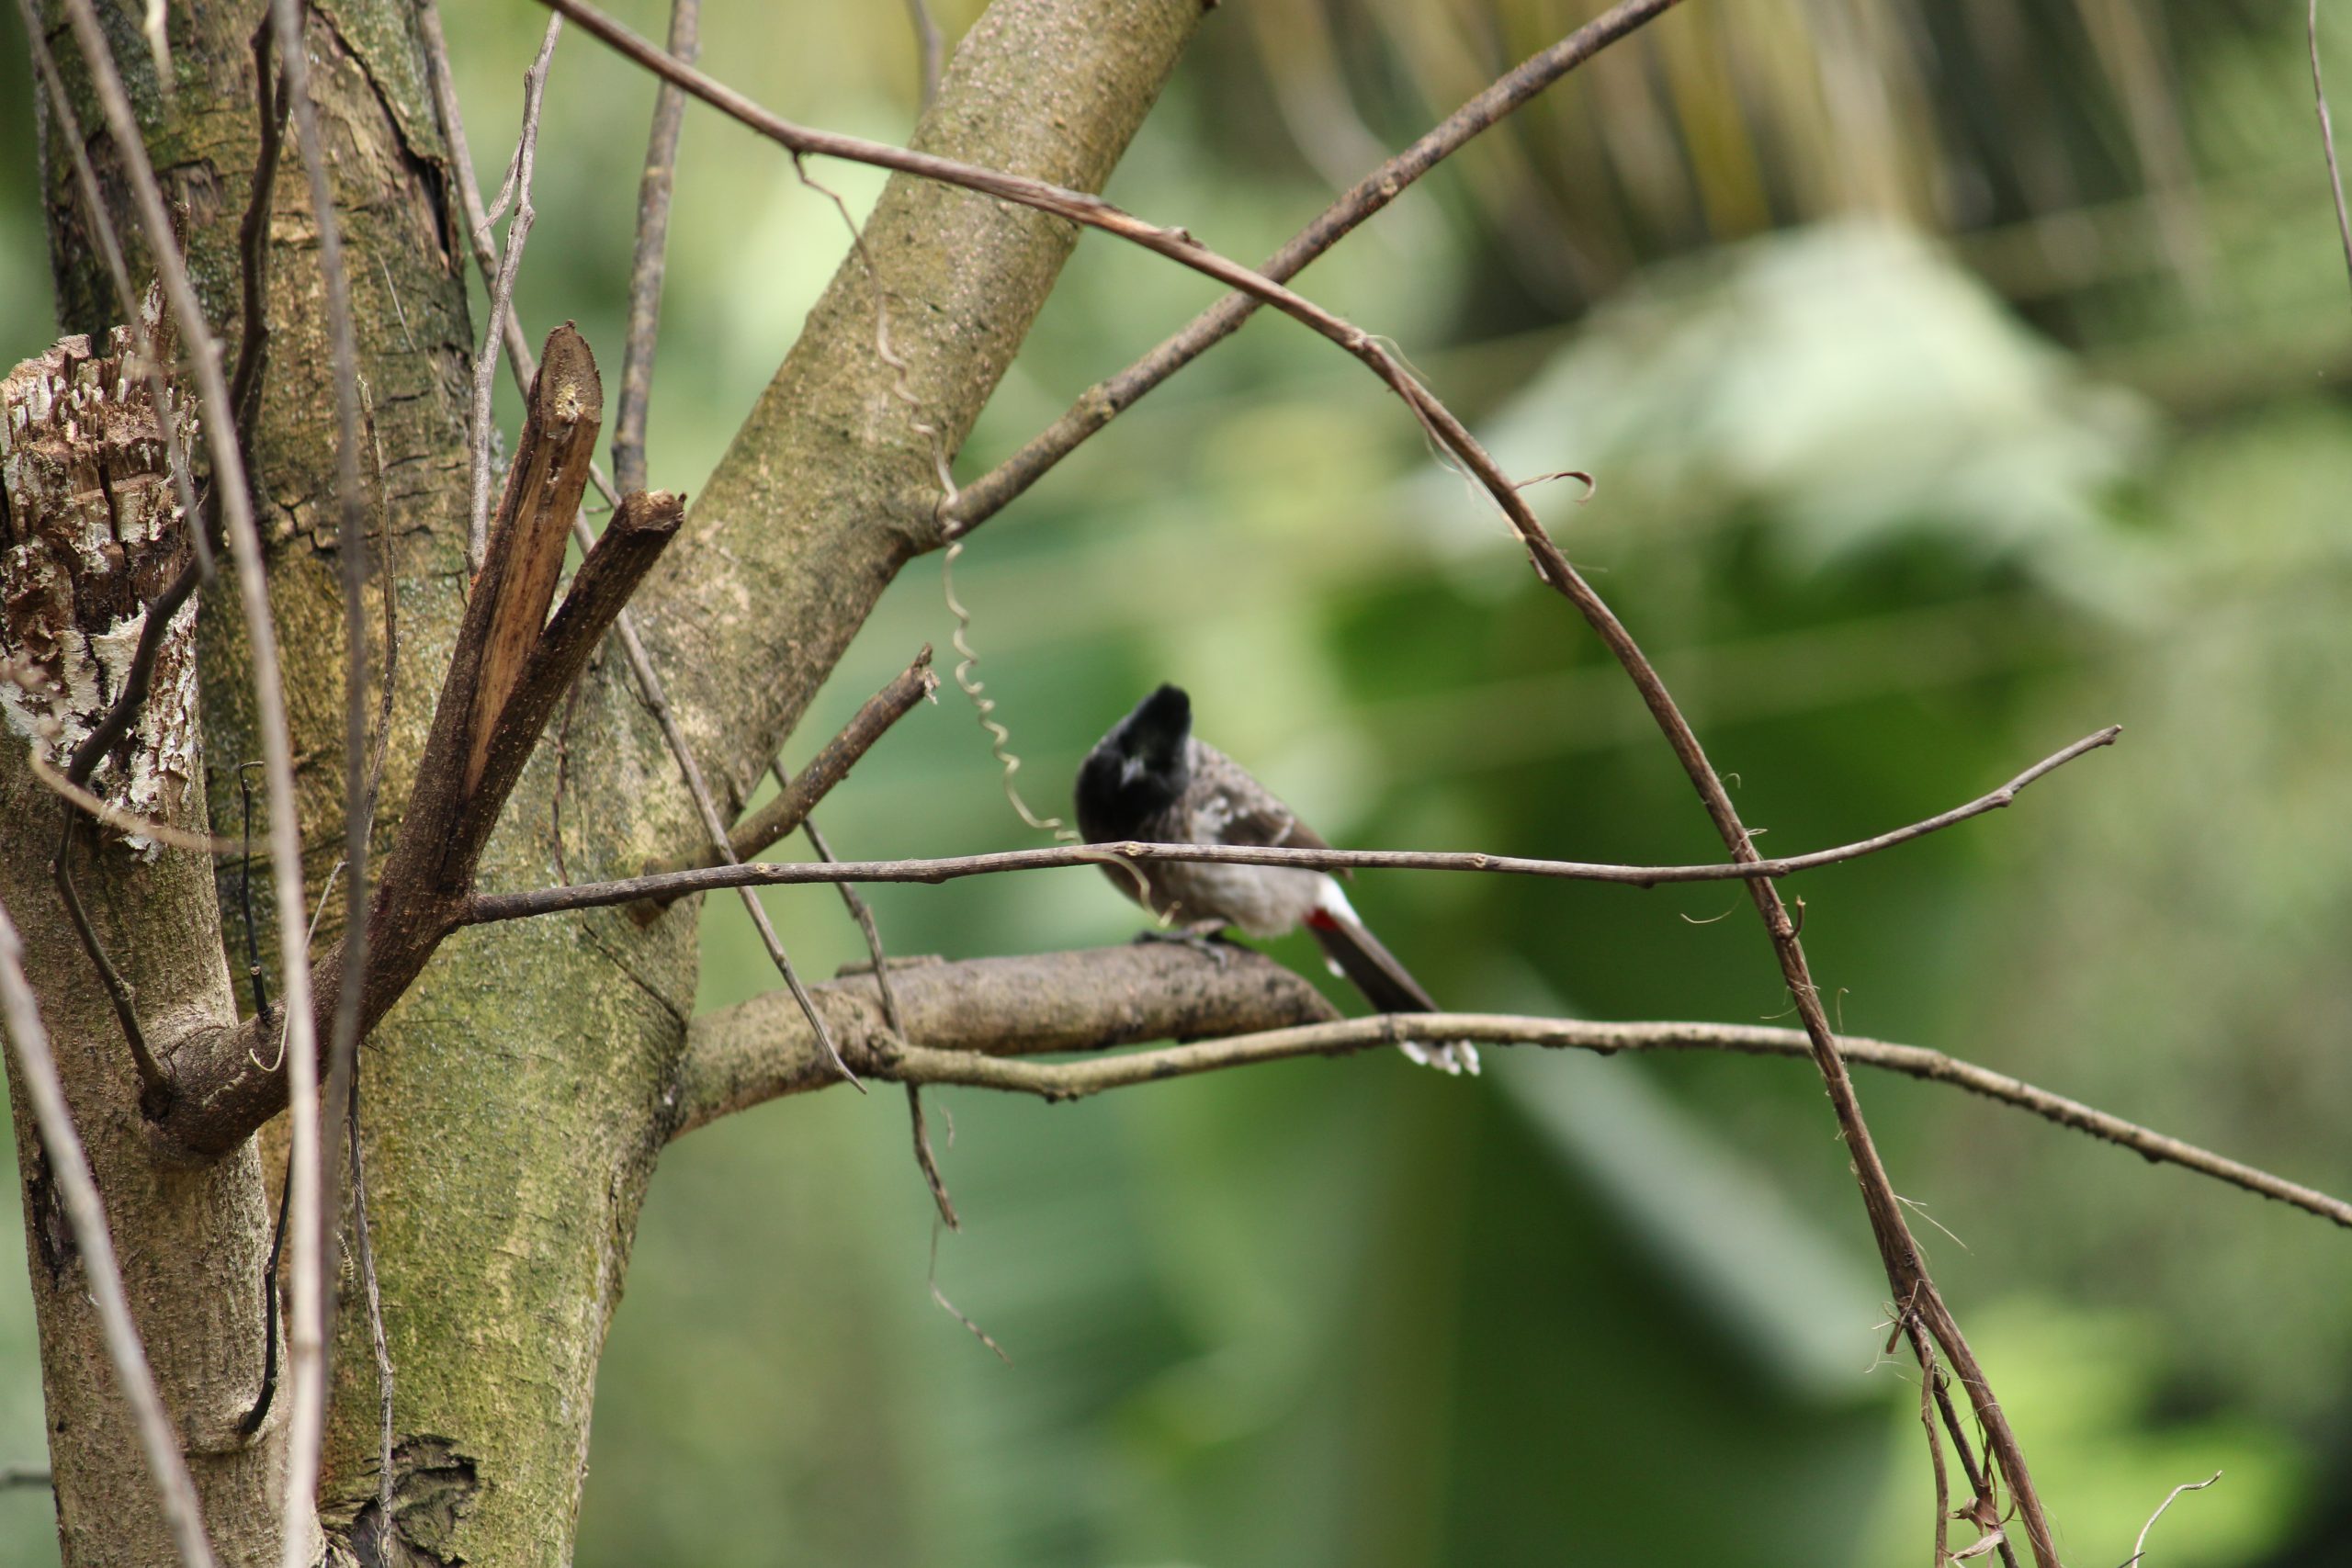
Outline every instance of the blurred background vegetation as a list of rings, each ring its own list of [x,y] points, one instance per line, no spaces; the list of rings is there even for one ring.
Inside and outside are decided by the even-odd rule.
[[[1692,0],[1462,153],[1305,278],[1308,293],[1396,341],[1518,473],[1591,468],[1598,499],[1537,491],[1564,543],[1653,649],[1773,850],[1839,842],[1947,807],[2104,722],[2128,733],[1997,818],[1805,880],[1808,943],[1847,1028],[1945,1048],[2338,1193],[2352,1190],[2352,831],[2351,321],[2312,121],[2300,7],[2171,0]],[[1004,1366],[930,1301],[931,1221],[895,1099],[829,1093],[724,1122],[664,1158],[605,1365],[579,1553],[583,1564],[1125,1565],[1884,1564],[1927,1551],[1930,1491],[1912,1368],[1883,1359],[1883,1286],[1816,1081],[1798,1063],[1584,1059],[1492,1051],[1486,1078],[1457,1084],[1380,1057],[1288,1065],[1055,1109],[955,1092],[945,1167],[968,1227],[938,1246],[939,1285],[1011,1352]],[[1056,807],[1083,748],[1154,681],[1190,685],[1203,726],[1339,841],[1651,862],[1715,858],[1706,822],[1624,682],[1368,377],[1290,323],[1266,319],[1127,416],[975,539],[957,577],[1034,800]],[[2165,1564],[2325,1564],[2352,1553],[2352,1242],[2316,1221],[1937,1088],[1870,1077],[1864,1099],[1946,1289],[1996,1380],[2075,1562],[2117,1562],[2169,1487],[2226,1471],[2167,1514],[2151,1551]],[[1589,0],[1249,0],[1215,15],[1110,192],[1243,258],[1263,254],[1380,156],[1599,6]],[[1786,1006],[1768,948],[1731,890],[1365,877],[1359,905],[1449,1004],[1620,1018],[1774,1019]],[[685,133],[650,450],[655,482],[695,491],[847,244],[838,219],[767,146],[696,108]],[[649,84],[578,37],[558,52],[523,299],[530,333],[571,316],[608,355],[617,344]],[[704,58],[727,80],[800,119],[899,141],[913,118],[914,45],[898,6],[707,3]],[[1091,235],[962,459],[974,474],[1212,298],[1199,278]],[[826,813],[842,853],[905,856],[1026,844],[971,714],[951,690],[883,743]],[[893,948],[957,956],[1124,940],[1137,918],[1098,877],[1079,872],[876,893]],[[0,16],[0,352],[34,354],[51,335],[22,37]],[[543,12],[518,0],[447,8],[474,141],[494,185]],[[795,763],[920,643],[949,633],[934,560],[896,586],[787,757]],[[15,1269],[0,1269],[0,1462],[42,1451],[30,1312]],[[706,1006],[773,984],[746,923],[721,900],[706,912]],[[861,953],[830,893],[769,899],[803,966],[822,972]],[[53,1562],[45,1497],[0,1494],[0,1561]],[[879,181],[839,166],[822,176],[863,208]],[[664,7],[614,7],[658,36]]]

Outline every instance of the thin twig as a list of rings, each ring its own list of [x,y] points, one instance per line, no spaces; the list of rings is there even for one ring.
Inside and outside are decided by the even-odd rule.
[[[481,923],[644,899],[663,900],[721,888],[844,882],[940,883],[975,875],[1088,865],[1162,862],[1278,866],[1320,870],[1386,869],[1492,874],[1640,886],[1735,880],[1765,881],[1820,868],[1885,851],[2009,805],[2020,790],[2066,762],[2114,741],[2120,727],[2110,727],[2080,740],[1975,801],[1909,826],[1846,845],[1789,857],[1710,864],[1631,865],[1509,856],[1480,852],[1353,851],[1273,846],[1161,844],[1125,840],[901,861],[784,863],[740,862],[518,893],[481,895],[470,904],[467,923]]]
[[[266,284],[270,254],[268,222],[276,176],[291,104],[282,73],[272,66],[274,30],[270,17],[264,17],[251,39],[256,80],[258,145],[251,194],[239,229],[242,293],[242,330],[238,355],[230,383],[231,404],[239,423],[241,448],[252,467],[251,426],[257,417],[259,392],[270,333],[266,318]]]
[[[944,55],[944,39],[941,29],[924,0],[906,0],[907,10],[917,38],[919,51],[920,112],[926,115],[935,102],[942,76]]]
[[[2177,1497],[2186,1492],[2203,1490],[2217,1483],[2223,1472],[2218,1468],[2212,1475],[2201,1482],[2177,1485],[2152,1514],[2137,1538],[2133,1553],[2119,1568],[2132,1568],[2143,1559],[2146,1540],[2156,1523]]]
[[[514,280],[535,214],[531,196],[541,105],[547,74],[560,30],[561,17],[554,17],[546,31],[537,56],[526,74],[523,126],[508,176],[515,207],[499,265],[491,284],[488,323],[474,367],[470,463],[471,484],[468,561],[470,574],[480,574],[488,544],[492,423],[492,393],[499,354],[502,323],[509,318]],[[491,247],[494,210],[477,219],[469,215],[477,249]]]
[[[283,1177],[262,1282],[265,1321],[264,1360],[262,1377],[254,1401],[239,1422],[239,1433],[249,1439],[259,1431],[273,1406],[279,1379],[281,1307],[278,1286],[291,1191],[291,1164]]]
[[[351,1082],[348,1112],[348,1148],[355,1248],[365,1297],[378,1377],[379,1403],[379,1474],[378,1491],[378,1562],[391,1562],[394,1493],[394,1371],[382,1314],[382,1301],[373,1252],[368,1211],[362,1141],[360,1084],[356,1074]]]
[[[5,908],[0,908],[0,1009],[74,1237],[87,1291],[96,1312],[107,1349],[133,1418],[183,1568],[211,1568],[214,1560],[175,1425],[162,1401],[130,1309],[103,1203],[74,1123],[34,996],[22,970],[22,942]]]
[[[779,769],[780,792],[764,805],[744,816],[730,831],[729,841],[739,860],[755,856],[789,836],[896,722],[937,689],[939,680],[932,669],[932,649],[926,643],[904,671],[866,701],[836,735],[797,773],[786,779]],[[711,848],[705,846],[692,853],[651,863],[648,871],[662,872],[724,863]]]
[[[627,656],[643,694],[679,764],[713,849],[726,858],[726,869],[743,871],[729,842],[727,829],[635,628],[625,614],[616,623]],[[791,961],[756,893],[748,884],[740,886],[741,900],[770,958],[801,1008],[830,1063],[842,1078],[864,1093],[864,1086],[842,1057],[829,1028]],[[585,532],[585,518],[575,518],[576,527]]]
[[[90,791],[75,784],[67,773],[57,771],[36,748],[25,752],[30,770],[37,780],[78,811],[126,835],[149,839],[164,846],[213,855],[232,855],[242,852],[238,841],[223,837],[181,829],[118,807]]]
[[[871,907],[851,883],[837,884],[844,904],[865,939],[887,1027],[894,1037],[904,1042],[910,1038],[889,974],[889,964]],[[910,1135],[919,1168],[933,1197],[939,1219],[951,1230],[962,1229],[931,1143],[920,1085],[905,1085],[910,1121]],[[831,863],[836,859],[829,842],[810,817],[803,821],[803,830],[820,861]],[[771,764],[780,787],[787,784],[780,765]]]
[[[2335,215],[2348,276],[2352,276],[2352,214],[2347,214],[2346,200],[2335,144],[2330,110],[2323,82],[2318,34],[2318,0],[2309,0],[2307,14],[2307,37],[2315,105]]]
[[[1387,205],[1431,168],[1608,46],[1628,36],[1672,6],[1678,0],[1625,0],[1529,59],[1475,96],[1421,138],[1360,180],[1262,265],[1259,272],[1276,282],[1290,279]],[[1240,327],[1259,308],[1260,300],[1244,292],[1226,296],[1125,370],[1090,388],[1059,420],[992,470],[965,488],[946,510],[951,533],[965,535],[1010,503],[1110,421]]]
[[[485,288],[493,288],[500,265],[498,252],[491,237],[491,219],[483,203],[468,141],[435,0],[419,0],[419,27],[436,107],[458,181],[460,212]],[[516,388],[527,402],[534,367],[532,352],[511,310],[498,321]],[[608,501],[616,501],[616,491],[599,480]]]
[[[665,81],[658,88],[639,193],[634,257],[629,286],[628,321],[613,440],[613,477],[621,493],[647,489],[646,430],[666,256],[666,241],[684,104],[684,91]],[[699,0],[673,0],[668,42],[670,55],[691,62],[697,57]]]
[[[1707,1051],[1780,1056],[1806,1056],[1811,1040],[1804,1030],[1708,1023],[1612,1023],[1487,1014],[1375,1015],[1071,1062],[1017,1060],[978,1053],[909,1046],[897,1063],[876,1066],[877,1075],[902,1082],[967,1085],[1069,1100],[1123,1087],[1294,1057],[1350,1055],[1405,1041],[1584,1049],[1601,1054]],[[1839,1037],[1839,1051],[1850,1060],[1928,1082],[1951,1085],[2130,1150],[2150,1162],[2176,1165],[2352,1229],[2352,1204],[2013,1077],[1931,1049],[1852,1036]]]
[[[367,738],[366,520],[361,481],[359,391],[348,279],[324,145],[310,83],[305,0],[272,0],[271,16],[297,146],[306,175],[323,289],[336,416],[335,480],[345,644],[345,910],[342,980],[330,1038],[327,1105],[339,1106],[346,1094],[358,1032],[358,1007],[366,960],[368,823],[364,807]],[[299,1047],[288,1056],[293,1288],[287,1341],[292,1408],[283,1503],[282,1568],[308,1568],[309,1522],[315,1511],[326,1404],[326,1344],[334,1311],[339,1119],[321,1120],[316,1057]]]
[[[107,954],[85,906],[72,874],[72,862],[79,842],[95,847],[86,819],[68,809],[51,866],[52,879],[76,936],[97,974],[126,1039],[141,1088],[141,1103],[153,1115],[167,1103],[172,1094],[172,1079],[155,1057],[137,1017],[135,992]]]
[[[53,1475],[50,1467],[45,1465],[0,1465],[0,1489],[31,1488],[36,1487],[46,1488],[53,1486]]]
[[[1931,1568],[1945,1568],[1950,1554],[1948,1551],[1950,1511],[1949,1487],[1933,1398],[1934,1390],[1941,1375],[1935,1359],[1932,1343],[1905,1316],[1920,1365],[1921,1378],[1918,1416],[1924,1429],[1931,1463],[1934,1491]]]
[[[1939,1416],[1971,1489],[1972,1506],[1969,1513],[1973,1520],[1993,1507],[1991,1484],[1979,1463],[1960,1414],[1950,1396],[1949,1374],[1934,1379],[1931,1384]],[[2018,1568],[2018,1560],[2004,1530],[1995,1539],[1995,1548],[2005,1568]],[[1921,1332],[1915,1314],[1909,1321],[1914,1333]],[[1983,1529],[1997,1529],[1997,1525],[1979,1525]],[[1996,1509],[1989,1517],[1997,1519]]]

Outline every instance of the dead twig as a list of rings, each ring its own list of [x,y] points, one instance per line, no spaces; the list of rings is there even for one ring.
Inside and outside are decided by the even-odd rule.
[[[504,267],[490,237],[489,222],[466,150],[463,124],[434,0],[424,0],[419,17],[444,128],[451,141],[458,176],[460,203],[475,238],[476,257],[488,281]],[[715,847],[726,844],[725,829],[716,803],[671,708],[665,690],[625,607],[613,623],[632,674],[671,750]],[[781,976],[807,1009],[808,1021],[820,1039],[827,1039],[825,1025],[756,897],[747,890],[742,895],[746,908]],[[516,378],[526,387],[536,386],[537,373],[509,312],[506,337]],[[571,519],[574,536],[587,548],[597,538],[576,506]],[[608,500],[619,503],[618,492],[591,463],[588,473]]]
[[[272,0],[271,17],[296,139],[308,184],[323,291],[336,413],[335,479],[345,643],[345,921],[340,995],[330,1035],[327,1104],[339,1106],[347,1091],[357,1039],[357,1006],[367,952],[367,817],[364,807],[367,738],[366,525],[361,485],[359,392],[347,271],[318,118],[311,95],[304,0]],[[325,1414],[325,1346],[334,1313],[338,1121],[320,1122],[316,1061],[308,1051],[297,1051],[288,1056],[289,1147],[294,1284],[288,1342],[293,1407],[283,1506],[283,1568],[307,1568],[308,1522],[314,1511]]]
[[[2132,1568],[2143,1559],[2146,1541],[2156,1523],[2169,1507],[2183,1493],[2206,1489],[2218,1482],[2223,1472],[2218,1469],[2204,1481],[2177,1485],[2158,1506],[2144,1525],[2136,1540],[2133,1553],[2119,1568]]]
[[[562,18],[551,17],[537,55],[525,76],[525,105],[521,132],[500,199],[483,215],[467,214],[477,250],[493,248],[491,228],[511,190],[515,204],[503,251],[491,283],[489,314],[482,346],[476,357],[473,380],[470,526],[467,557],[470,572],[478,575],[483,568],[490,533],[490,475],[492,424],[492,392],[498,361],[502,325],[510,316],[514,280],[535,216],[531,197],[541,106],[546,80]],[[438,31],[437,12],[432,26]]]
[[[638,877],[475,897],[466,915],[467,923],[481,923],[640,900],[667,902],[689,894],[722,888],[844,882],[939,883],[974,875],[1120,863],[1170,862],[1281,866],[1323,870],[1385,869],[1477,873],[1613,883],[1645,887],[1667,884],[1775,879],[1883,852],[2009,805],[2019,791],[2064,764],[2115,740],[2120,727],[2109,727],[2051,756],[1994,792],[1945,813],[1870,839],[1795,856],[1709,864],[1643,866],[1530,858],[1476,852],[1363,851],[1124,841],[1046,847],[943,858],[833,863],[735,863],[645,874]]]
[[[378,1562],[392,1562],[394,1459],[394,1371],[383,1320],[381,1293],[374,1258],[368,1211],[362,1140],[360,1086],[356,1075],[351,1082],[348,1112],[348,1148],[356,1258],[363,1285],[379,1385],[379,1472],[378,1488]]]
[[[1713,1024],[1614,1024],[1476,1014],[1382,1015],[1064,1064],[1010,1061],[966,1051],[911,1051],[881,1076],[905,1081],[1000,1089],[1065,1100],[1136,1084],[1296,1056],[1348,1055],[1407,1040],[1428,1043],[1466,1040],[1484,1044],[1587,1049],[1601,1053],[1710,1050],[1762,1055],[1800,1056],[1810,1053],[1809,1036],[1802,1030]],[[2352,1204],[2009,1077],[1930,1049],[1846,1035],[1839,1048],[1851,1060],[1929,1082],[1951,1085],[2130,1150],[2153,1163],[2172,1164],[2352,1228]]]
[[[740,820],[728,838],[738,860],[746,860],[774,846],[793,832],[873,746],[898,720],[938,688],[938,678],[932,669],[932,649],[926,644],[902,672],[879,690],[799,772],[786,779],[778,769],[780,793]],[[647,870],[653,874],[724,864],[715,848],[707,846],[693,853],[656,863]]]
[[[935,101],[943,72],[944,54],[944,35],[924,0],[906,0],[907,10],[917,38],[919,51],[920,112],[927,115]],[[671,52],[674,55],[679,52],[673,46]]]
[[[1679,0],[1625,0],[1503,75],[1405,150],[1370,172],[1260,266],[1261,275],[1281,283],[1294,277],[1443,160],[1604,49],[1637,30],[1675,5]],[[1220,299],[1127,368],[1087,389],[1062,417],[995,468],[963,489],[946,508],[948,531],[965,535],[1007,505],[1116,416],[1241,326],[1260,308],[1261,300],[1248,293],[1234,293]]]
[[[858,926],[865,940],[887,1026],[895,1038],[908,1040],[907,1027],[889,975],[889,963],[870,906],[850,883],[837,884],[848,912]],[[951,1230],[960,1231],[960,1223],[930,1140],[920,1085],[905,1085],[910,1121],[910,1134],[919,1168],[933,1199],[939,1219]],[[836,859],[827,840],[810,818],[802,823],[806,836],[820,861],[831,863]],[[774,767],[780,787],[786,784],[780,766]]]
[[[634,255],[629,285],[628,320],[614,434],[612,461],[615,485],[624,492],[647,487],[646,431],[666,256],[666,241],[685,95],[674,85],[663,81],[658,87],[639,195]],[[670,55],[690,62],[697,57],[699,0],[673,0],[668,41]]]
[[[73,1121],[33,993],[24,975],[22,942],[6,909],[0,908],[0,1006],[47,1156],[81,1258],[82,1269],[121,1390],[129,1404],[183,1568],[211,1568],[214,1559],[175,1425],[160,1398],[128,1303],[104,1208]]]
[[[2346,195],[2335,144],[2329,104],[2324,87],[2318,34],[2318,0],[2309,0],[2307,14],[2307,39],[2315,106],[2335,211],[2348,276],[2352,276],[2352,214],[2347,213]]]

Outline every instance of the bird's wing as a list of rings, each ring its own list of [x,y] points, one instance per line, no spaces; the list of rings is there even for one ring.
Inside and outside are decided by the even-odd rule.
[[[1193,840],[1245,846],[1329,849],[1329,843],[1295,816],[1292,809],[1224,753],[1196,740],[1193,783],[1187,800]]]

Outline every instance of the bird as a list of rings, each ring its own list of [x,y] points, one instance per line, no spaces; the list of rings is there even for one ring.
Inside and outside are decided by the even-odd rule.
[[[1080,831],[1087,842],[1137,841],[1329,849],[1329,845],[1240,764],[1193,734],[1190,695],[1175,684],[1161,684],[1112,728],[1087,755],[1076,776],[1074,801]],[[1336,879],[1323,871],[1279,866],[1175,862],[1122,863],[1102,867],[1121,891],[1195,940],[1229,928],[1256,938],[1280,937],[1304,924],[1320,943],[1332,972],[1349,980],[1379,1012],[1438,1012],[1430,995],[1364,925]],[[1400,1048],[1414,1061],[1455,1074],[1478,1072],[1477,1053],[1468,1042],[1405,1042]]]

